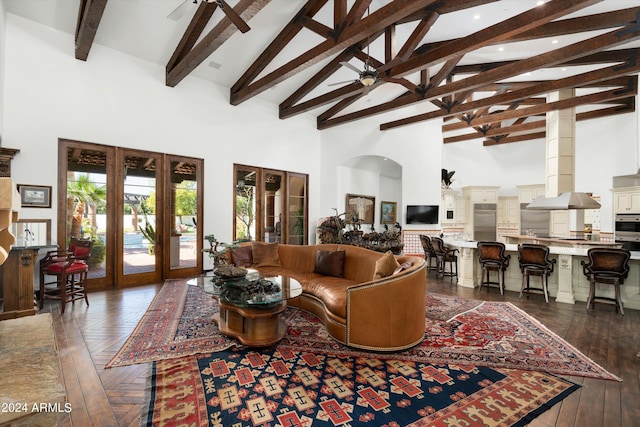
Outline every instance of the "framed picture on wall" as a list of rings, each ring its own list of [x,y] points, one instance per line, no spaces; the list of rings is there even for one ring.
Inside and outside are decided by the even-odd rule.
[[[18,190],[20,194],[21,202],[21,207],[51,208],[51,194],[52,186],[46,186],[28,185],[18,184]]]
[[[381,217],[380,224],[394,224],[398,221],[396,219],[397,202],[381,201]]]
[[[358,219],[361,224],[374,224],[375,197],[362,195],[348,194],[346,195],[345,210],[346,215],[345,218],[347,222],[354,222]]]

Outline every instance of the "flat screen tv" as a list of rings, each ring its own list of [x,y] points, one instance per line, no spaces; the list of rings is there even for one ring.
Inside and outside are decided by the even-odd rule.
[[[439,221],[439,205],[407,205],[406,218],[406,224],[437,224]]]

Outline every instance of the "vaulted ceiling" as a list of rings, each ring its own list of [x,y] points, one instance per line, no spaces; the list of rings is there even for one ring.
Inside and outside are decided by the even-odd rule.
[[[170,55],[165,55],[166,85],[175,87],[186,77],[225,68],[230,105],[240,105],[273,89],[281,120],[306,112],[316,115],[318,129],[325,129],[375,116],[380,132],[435,119],[442,119],[445,144],[481,138],[486,146],[545,137],[545,112],[575,107],[578,120],[596,119],[610,115],[634,112],[640,66],[640,1],[632,0],[363,0],[199,0],[163,0],[171,8],[168,19],[183,22],[181,35],[156,40],[172,44]],[[143,0],[79,0],[75,53],[77,59],[90,61],[91,44],[100,41],[101,31],[114,31],[113,24],[102,25],[103,17],[134,10]],[[567,88],[561,100],[549,101],[545,95]],[[369,87],[360,82],[366,74],[372,78]]]

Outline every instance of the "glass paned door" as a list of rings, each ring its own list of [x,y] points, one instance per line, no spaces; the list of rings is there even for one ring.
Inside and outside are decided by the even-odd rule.
[[[263,227],[256,220],[260,211],[261,202],[258,197],[257,190],[258,176],[260,172],[257,168],[234,165],[235,186],[235,197],[234,240],[253,240],[262,234],[259,229]]]
[[[289,230],[287,243],[291,244],[300,245],[307,244],[307,189],[307,180],[306,175],[291,173],[288,174],[288,220]]]
[[[264,208],[263,217],[264,223],[262,241],[272,243],[277,242],[282,243],[282,228],[285,186],[285,172],[265,170],[263,173],[263,210]]]
[[[66,234],[65,243],[59,245],[67,248],[69,241],[72,237],[85,239],[90,237],[93,241],[92,253],[88,261],[89,267],[89,278],[93,279],[106,277],[106,271],[105,264],[107,244],[107,217],[106,213],[107,183],[106,165],[102,164],[94,164],[91,169],[76,168],[79,170],[68,170],[66,183],[67,189]]]
[[[203,198],[202,181],[203,161],[199,159],[187,158],[168,155],[165,158],[165,186],[169,200],[169,215],[167,215],[165,231],[168,235],[169,244],[165,256],[165,277],[183,277],[200,273],[198,266],[202,266],[202,245],[198,243],[203,241],[202,224],[202,202]]]
[[[119,282],[123,284],[135,284],[139,277],[152,281],[161,279],[162,234],[161,229],[163,212],[161,208],[164,200],[162,188],[161,171],[162,158],[160,154],[154,153],[123,149],[118,151],[117,157],[122,177],[119,190],[121,203],[119,227],[120,231],[118,264],[118,269]]]
[[[59,167],[58,190],[57,231],[55,240],[59,248],[67,248],[71,237],[92,238],[93,246],[88,262],[89,266],[88,288],[101,288],[112,285],[114,274],[112,267],[114,261],[113,250],[115,246],[114,219],[113,210],[108,208],[114,190],[115,176],[113,168],[115,161],[115,149],[111,147],[61,139],[59,140],[58,161]]]

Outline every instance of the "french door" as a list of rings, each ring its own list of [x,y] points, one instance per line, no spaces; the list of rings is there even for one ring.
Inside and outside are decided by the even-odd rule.
[[[58,245],[64,247],[71,236],[93,238],[94,250],[90,264],[89,288],[105,288],[115,286],[128,286],[158,282],[166,278],[189,277],[202,272],[202,160],[166,154],[65,140],[61,140],[59,149],[58,224]]]
[[[308,244],[308,175],[294,172],[267,169],[246,165],[234,164],[234,240],[254,240],[301,245]]]

